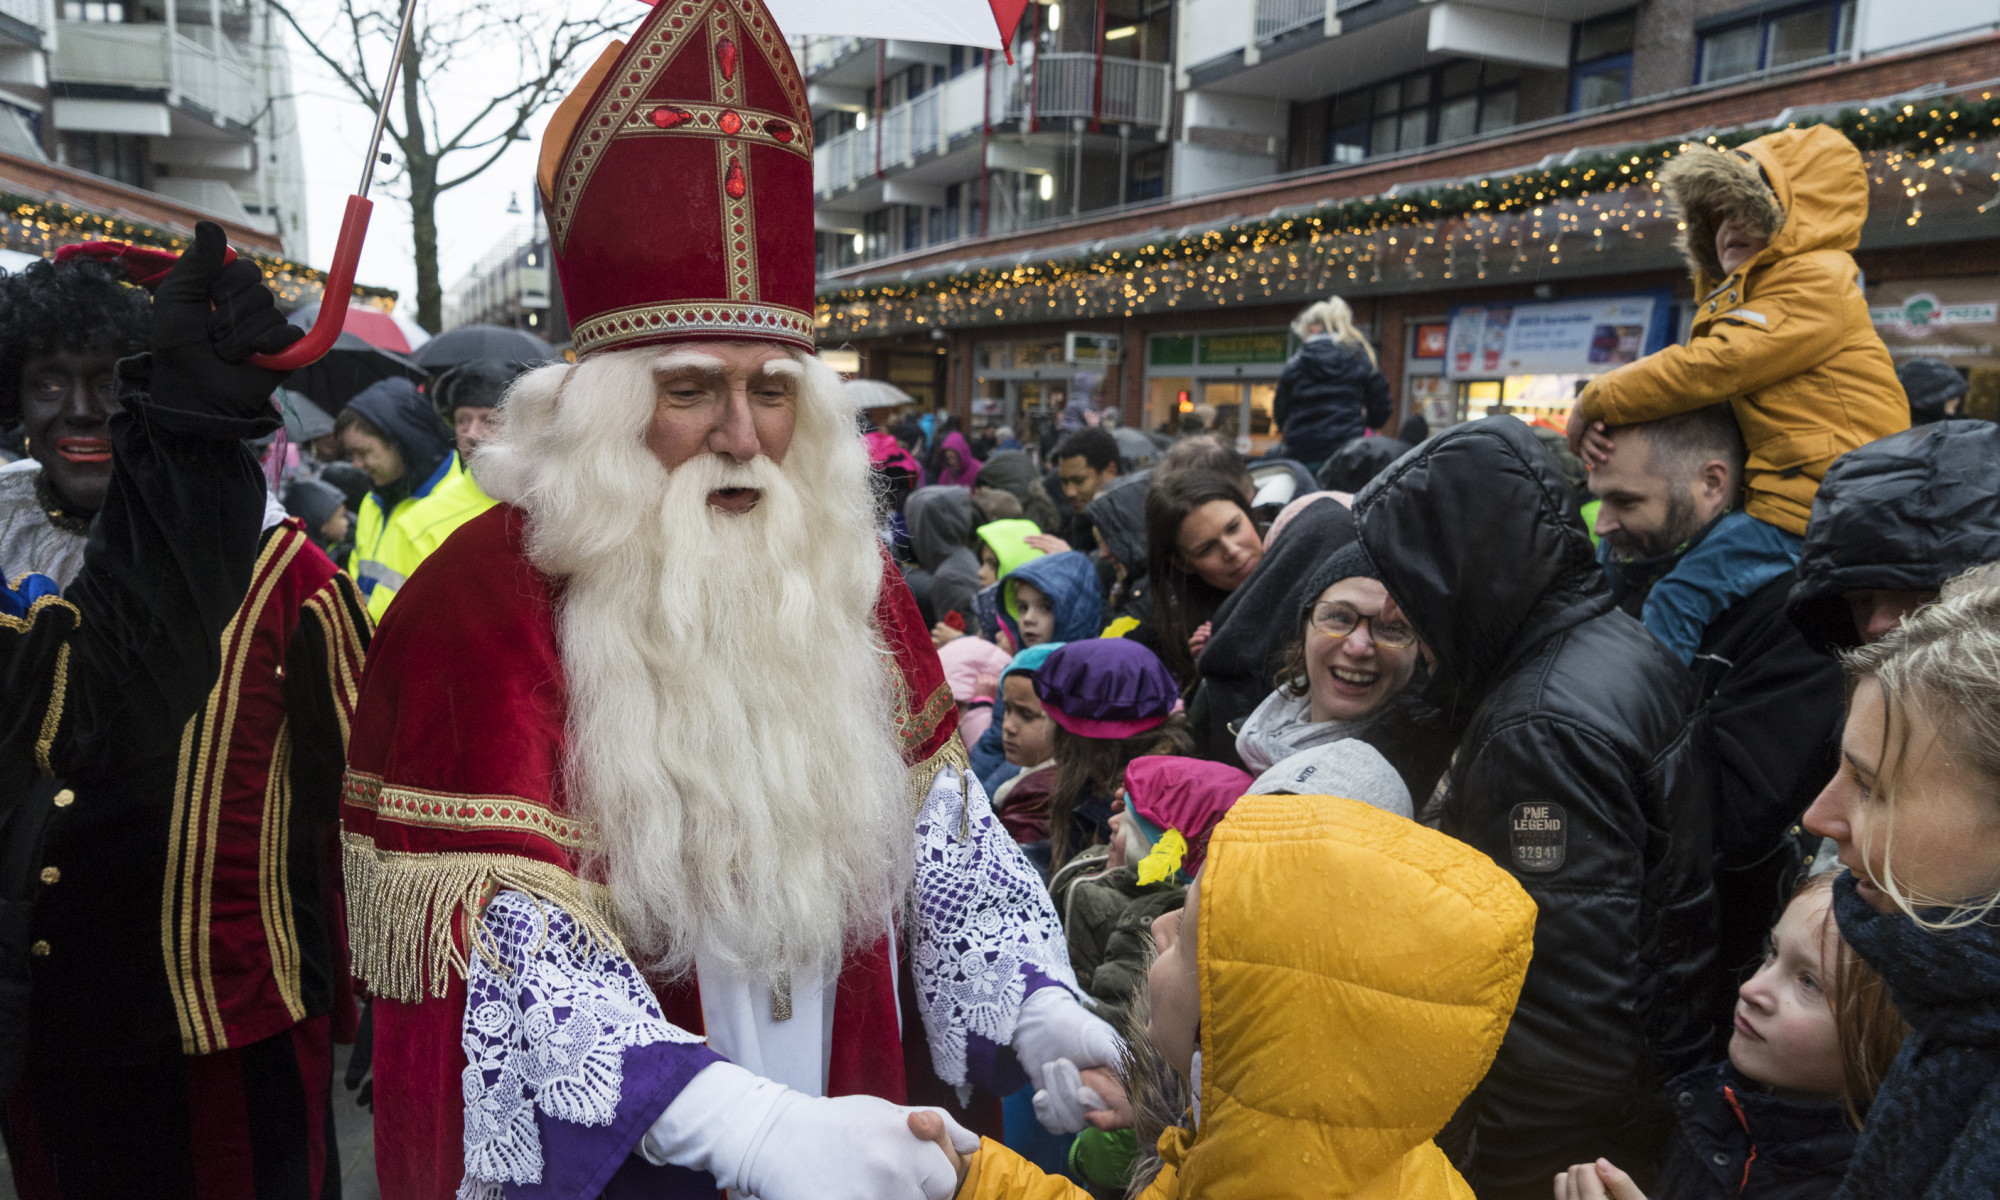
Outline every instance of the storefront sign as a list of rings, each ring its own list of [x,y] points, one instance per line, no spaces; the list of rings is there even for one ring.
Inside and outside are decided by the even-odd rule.
[[[1414,357],[1418,359],[1441,359],[1446,358],[1450,327],[1448,323],[1420,324],[1416,328],[1414,347]]]
[[[1669,292],[1507,305],[1459,306],[1451,314],[1445,368],[1450,379],[1479,379],[1524,375],[1598,375],[1664,347],[1666,341]]]
[[[1866,292],[1872,322],[1895,360],[1922,357],[1940,358],[1959,368],[2000,368],[2000,281],[1989,277],[1958,279],[1919,279],[1868,285]]]
[[[1117,364],[1120,360],[1120,337],[1116,334],[1077,332],[1065,334],[1065,357],[1067,361],[1078,366],[1107,367]]]
[[[1190,366],[1194,364],[1196,352],[1196,337],[1190,336],[1155,336],[1151,338],[1149,361],[1152,366]]]
[[[1203,335],[1200,340],[1200,362],[1204,365],[1282,364],[1287,360],[1288,336],[1284,331]]]

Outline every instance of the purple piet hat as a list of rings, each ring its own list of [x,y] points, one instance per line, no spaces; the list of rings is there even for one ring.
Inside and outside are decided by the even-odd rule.
[[[1179,691],[1171,674],[1155,654],[1138,643],[1122,638],[1104,638],[1068,643],[1049,657],[1034,674],[1034,688],[1046,712],[1060,727],[1077,736],[1102,739],[1123,738],[1155,729],[1180,707]]]

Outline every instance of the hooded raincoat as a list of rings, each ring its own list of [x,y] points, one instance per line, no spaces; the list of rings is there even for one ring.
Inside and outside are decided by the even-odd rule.
[[[1043,556],[1046,552],[1026,545],[1025,538],[1039,535],[1040,530],[1032,521],[1021,519],[1006,519],[988,523],[977,528],[977,535],[994,553],[998,567],[997,575],[1002,578],[1027,562]]]
[[[978,558],[968,545],[976,519],[970,491],[964,487],[933,486],[912,493],[904,507],[913,552],[927,578],[928,618],[935,622],[944,620],[948,612],[960,612],[970,630],[974,619],[973,597],[980,588]]]
[[[1711,1041],[1716,926],[1709,799],[1696,747],[1688,673],[1637,620],[1615,609],[1585,530],[1567,507],[1568,491],[1526,424],[1501,416],[1454,427],[1403,457],[1355,499],[1359,539],[1382,582],[1436,659],[1426,695],[1461,733],[1436,809],[1437,826],[1508,867],[1539,905],[1534,958],[1508,1040],[1453,1133],[1478,1132],[1468,1175],[1482,1194],[1546,1195],[1554,1172],[1601,1155],[1627,1167],[1654,1162],[1672,1123],[1659,1092],[1667,1080],[1699,1065]]]
[[[1114,587],[1108,614],[1112,619],[1127,617],[1143,623],[1151,617],[1151,604],[1147,589],[1148,550],[1145,523],[1145,506],[1151,474],[1149,470],[1115,478],[1101,488],[1086,507],[1086,515],[1101,537],[1100,548],[1123,574],[1122,581]]]
[[[976,483],[982,464],[972,453],[970,445],[962,433],[954,431],[946,435],[940,448],[936,464],[938,484],[949,486],[963,486],[969,488]],[[954,468],[948,465],[943,457],[946,451],[958,455],[958,466]]]
[[[412,382],[399,377],[382,380],[356,395],[347,405],[373,424],[394,445],[405,466],[404,474],[395,482],[373,488],[362,502],[354,528],[354,547],[348,566],[366,600],[371,618],[379,622],[391,601],[413,572],[454,530],[493,504],[468,476],[453,447],[451,434]]]
[[[977,486],[984,488],[993,488],[1010,492],[1021,502],[1024,516],[1038,525],[1042,533],[1056,533],[1062,523],[1062,513],[1041,483],[1041,475],[1026,452],[1017,449],[998,451],[985,461],[979,472]]]
[[[1050,601],[1057,617],[1053,643],[1096,639],[1104,626],[1099,578],[1087,555],[1076,550],[1036,558],[1021,565],[1001,579],[1002,620],[1017,646],[1021,645],[1020,610],[1016,584],[1024,582],[1040,590]]]
[[[1861,641],[1843,594],[1852,589],[1934,591],[1952,576],[1972,566],[2000,560],[2000,427],[1989,421],[1962,419],[1936,422],[1882,440],[1847,455],[1834,465],[1820,489],[1787,605],[1789,617],[1814,647],[1826,652],[1857,647]]]
[[[1351,800],[1320,796],[1250,796],[1239,800],[1215,832],[1198,891],[1197,955],[1201,1013],[1195,1128],[1171,1128],[1158,1142],[1164,1166],[1143,1194],[1146,1200],[1262,1200],[1269,1197],[1368,1197],[1372,1200],[1470,1200],[1473,1194],[1432,1139],[1486,1071],[1504,1035],[1530,957],[1536,907],[1514,881],[1479,852],[1407,820]],[[1067,1181],[1050,1177],[988,1140],[974,1156],[959,1200],[1079,1200],[1086,1194]]]
[[[1860,154],[1846,137],[1827,125],[1767,134],[1731,152],[1694,147],[1661,169],[1659,181],[1685,217],[1681,248],[1693,274],[1698,306],[1687,345],[1671,347],[1595,379],[1576,402],[1584,419],[1620,426],[1648,421],[1730,400],[1749,452],[1745,473],[1746,509],[1754,518],[1803,536],[1819,482],[1840,454],[1910,426],[1908,405],[1887,349],[1874,330],[1853,257],[1867,213],[1868,179]],[[1733,211],[1770,236],[1766,248],[1732,273],[1723,273],[1715,248],[1715,231]]]

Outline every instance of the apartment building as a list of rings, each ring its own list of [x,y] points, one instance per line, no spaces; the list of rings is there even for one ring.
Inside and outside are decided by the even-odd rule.
[[[447,330],[473,324],[491,324],[523,329],[558,345],[569,340],[568,324],[561,299],[559,278],[551,266],[547,226],[537,196],[530,219],[504,234],[444,295],[442,327]]]
[[[132,204],[112,206],[148,215],[156,208],[146,197],[162,198],[167,221],[179,227],[183,212],[266,234],[289,260],[302,261],[309,255],[302,152],[289,61],[277,16],[260,0],[0,0],[0,184],[44,193],[67,172],[140,194]],[[58,182],[52,192],[72,198],[89,187],[64,187]]]
[[[1959,0],[1919,7],[1872,0],[1242,0],[1180,0],[1152,17],[1147,43],[1168,75],[1160,126],[1113,122],[1099,105],[1061,129],[1013,97],[1049,95],[1059,60],[1094,66],[1120,10],[1083,1],[1031,7],[1010,66],[996,59],[968,86],[949,49],[862,43],[811,62],[811,85],[846,64],[858,93],[828,94],[822,158],[839,138],[866,138],[900,54],[931,54],[924,91],[970,86],[985,108],[928,156],[869,151],[820,188],[822,344],[854,349],[870,378],[934,372],[937,394],[975,426],[1030,423],[1058,412],[1081,371],[1134,423],[1172,428],[1199,403],[1217,407],[1253,450],[1272,442],[1269,407],[1292,342],[1288,322],[1305,303],[1331,293],[1347,297],[1376,341],[1402,409],[1439,424],[1500,410],[1559,424],[1581,380],[1682,336],[1694,301],[1672,245],[1677,225],[1643,181],[1664,146],[1714,136],[1728,143],[1783,125],[1896,115],[1897,136],[1856,133],[1874,182],[1859,258],[1876,323],[1897,356],[1937,353],[1970,372],[1978,411],[2000,408],[2000,237],[1994,140],[1959,125],[1953,97],[1984,106],[2000,89],[2000,3]],[[1560,353],[1517,348],[1509,331],[1567,322],[1591,333]],[[1548,185],[1529,208],[1452,204],[1470,188],[1523,196]],[[1919,140],[1909,130],[1934,119],[1951,137]],[[903,151],[885,125],[879,143]]]

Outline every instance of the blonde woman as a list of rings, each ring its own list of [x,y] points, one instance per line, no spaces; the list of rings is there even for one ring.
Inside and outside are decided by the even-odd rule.
[[[1315,472],[1340,446],[1387,421],[1392,409],[1387,383],[1379,369],[1374,349],[1355,325],[1346,301],[1333,297],[1307,307],[1293,323],[1293,330],[1304,342],[1298,354],[1288,363],[1278,384],[1273,411],[1274,421],[1283,435],[1283,453]]]
[[[1897,1009],[1913,1028],[1871,1107],[1838,1199],[1994,1197],[2000,1176],[2000,869],[2000,587],[1971,590],[1920,610],[1882,638],[1848,656],[1850,698],[1839,771],[1804,817],[1807,829],[1834,840],[1849,874],[1836,884],[1835,912],[1844,939],[1886,982]]]

